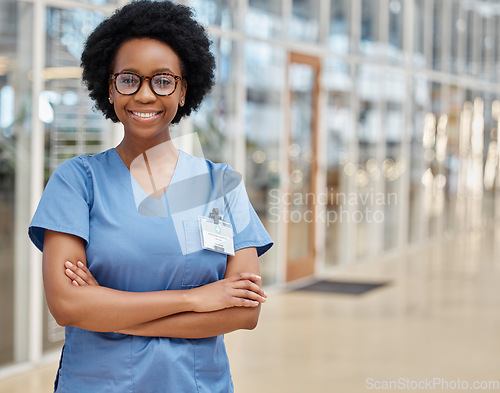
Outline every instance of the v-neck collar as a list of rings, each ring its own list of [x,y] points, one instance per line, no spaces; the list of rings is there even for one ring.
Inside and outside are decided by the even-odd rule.
[[[125,164],[115,148],[110,149],[116,163],[117,167],[119,171],[118,178],[120,182],[127,190],[131,194],[136,198],[143,200],[151,196],[145,192],[131,173],[129,169]],[[165,191],[159,199],[163,199],[166,195],[167,191],[171,184],[175,183],[177,179],[184,153],[182,150],[178,149],[179,154],[177,160],[172,176],[169,183],[166,188]]]

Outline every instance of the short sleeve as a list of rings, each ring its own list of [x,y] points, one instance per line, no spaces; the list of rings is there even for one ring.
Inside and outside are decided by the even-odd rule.
[[[228,166],[223,175],[224,194],[226,201],[226,209],[231,223],[233,227],[234,237],[234,247],[235,251],[243,248],[256,247],[259,257],[272,247],[273,242],[250,202],[243,182],[240,175]]]
[[[89,213],[91,204],[92,186],[90,179],[90,172],[82,157],[76,157],[59,165],[50,178],[46,186],[36,211],[30,224],[28,232],[30,239],[39,250],[43,252],[44,233],[46,229],[75,235],[84,239],[87,247],[89,239]]]

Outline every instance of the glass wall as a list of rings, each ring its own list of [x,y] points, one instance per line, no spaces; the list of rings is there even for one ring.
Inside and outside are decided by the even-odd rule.
[[[495,172],[499,171],[494,169],[498,167],[498,160],[497,156],[498,152],[497,137],[498,130],[497,127],[498,125],[493,116],[493,110],[495,95],[489,92],[482,92],[481,96],[483,100],[483,120],[484,124],[483,139],[483,169],[482,180],[483,192],[481,204],[482,204],[482,222],[488,222],[488,220],[496,215],[495,208]]]
[[[438,154],[440,140],[445,144],[447,121],[446,113],[447,109],[447,94],[446,86],[438,82],[431,82],[431,103],[432,127],[426,130],[429,139],[426,143],[427,152],[426,150],[428,166],[425,173],[425,180],[423,180],[425,190],[424,209],[427,221],[426,232],[429,237],[434,237],[444,229],[443,223],[446,218],[446,212],[444,208],[444,204],[446,192],[446,174],[443,153]],[[446,151],[446,145],[442,148]]]
[[[492,63],[492,80],[499,82],[500,80],[500,41],[497,41],[497,39],[500,35],[500,15],[494,15],[492,23],[494,27],[492,33],[494,42],[493,46],[492,55],[493,56]]]
[[[426,23],[428,14],[425,0],[414,0],[413,4],[413,13],[412,17],[413,29],[413,50],[410,54],[411,58],[412,58],[411,65],[416,68],[422,68],[427,64],[430,59],[426,59],[425,49],[426,51]]]
[[[359,45],[360,53],[365,56],[370,57],[381,56],[383,51],[382,50],[380,40],[381,31],[380,20],[380,13],[384,11],[380,5],[381,0],[361,0],[361,42]]]
[[[459,87],[455,85],[447,85],[447,92],[449,97],[448,106],[446,113],[446,119],[442,118],[443,123],[440,125],[445,127],[446,132],[440,128],[437,137],[438,149],[437,154],[439,159],[443,161],[444,171],[446,178],[446,192],[445,213],[446,217],[445,230],[448,233],[453,233],[458,226],[456,211],[458,177],[460,162],[460,148],[459,144],[460,138],[460,122],[461,104],[464,100],[463,90]]]
[[[32,68],[31,24],[33,8],[30,4],[13,1],[1,1],[0,6],[0,309],[0,366],[14,362],[26,361],[28,354],[26,339],[28,332],[28,253],[25,240],[26,226],[29,220],[30,170],[30,139],[29,130],[31,114],[30,102],[31,96],[31,86],[28,74]]]
[[[443,25],[443,19],[448,19],[447,15],[444,15],[444,1],[440,0],[436,0],[434,3],[433,14],[433,37],[432,50],[433,68],[437,70],[443,70],[448,71],[448,68],[446,64],[444,64],[444,59],[446,59],[446,32],[445,25]]]
[[[238,9],[237,4],[237,0],[192,0],[189,5],[195,9],[197,19],[205,25],[212,25],[219,26],[224,29],[237,29],[237,13]]]
[[[283,18],[283,0],[248,0],[248,6],[245,17],[245,31],[248,35],[266,39],[277,38],[282,38],[284,33],[285,25]]]
[[[478,72],[478,49],[480,49],[480,41],[478,32],[480,28],[479,21],[479,16],[477,12],[472,7],[468,7],[464,10],[465,16],[464,21],[465,19],[466,39],[465,53],[466,65],[466,72],[472,76],[476,76]]]
[[[244,129],[245,133],[245,157],[246,185],[249,196],[256,211],[273,239],[277,239],[279,227],[282,217],[282,200],[280,192],[280,156],[281,136],[283,132],[283,93],[285,86],[285,51],[281,48],[265,43],[249,41],[245,45],[244,57],[245,61],[246,96]],[[273,247],[268,253],[264,254],[261,266],[264,283],[271,284],[277,282],[278,266],[278,247]]]
[[[403,214],[400,209],[404,202],[402,189],[404,176],[407,170],[408,160],[402,153],[403,143],[406,142],[407,130],[405,129],[404,108],[406,96],[407,84],[406,75],[401,71],[386,72],[383,91],[388,92],[384,98],[385,111],[384,116],[383,126],[385,137],[383,143],[385,146],[385,152],[381,167],[384,180],[384,198],[379,198],[378,203],[383,209],[384,213],[383,217],[384,225],[384,239],[383,246],[384,250],[390,250],[398,248],[401,239],[400,234],[403,232],[400,226],[401,222],[401,214]]]
[[[230,147],[235,145],[239,112],[237,102],[237,97],[240,87],[238,56],[240,52],[241,44],[228,38],[214,38],[212,45],[212,51],[215,55],[217,64],[216,83],[211,93],[203,102],[199,111],[192,116],[193,130],[199,138],[204,157],[216,162],[222,162],[235,163],[235,150]]]
[[[325,245],[325,265],[331,267],[340,264],[340,256],[343,252],[342,247],[346,247],[345,238],[345,232],[341,229],[347,224],[346,215],[348,211],[347,186],[349,169],[353,166],[349,152],[349,147],[352,137],[347,130],[352,129],[353,119],[351,104],[351,93],[353,86],[349,64],[341,60],[329,57],[325,62],[323,85],[327,95],[326,125],[327,139],[324,149],[326,157],[326,184],[324,189],[320,187],[320,193],[324,198],[326,212],[325,217],[326,228]]]
[[[45,126],[46,169],[47,176],[62,162],[77,155],[99,153],[102,149],[102,133],[106,131],[109,125],[103,118],[101,114],[94,111],[92,102],[83,88],[81,82],[80,58],[85,38],[104,17],[102,13],[89,11],[81,9],[67,9],[47,8],[47,17],[45,85],[40,98],[40,119]]]
[[[409,112],[410,116],[409,143],[410,156],[408,166],[409,188],[408,192],[409,196],[408,239],[410,244],[421,242],[425,235],[424,226],[426,214],[423,208],[425,175],[429,159],[433,156],[429,151],[430,147],[433,143],[433,135],[435,124],[435,119],[433,115],[427,112],[430,105],[428,82],[425,77],[413,77],[410,82],[409,88],[411,95]]]
[[[450,46],[450,71],[453,73],[458,73],[463,72],[464,64],[463,66],[464,56],[463,44],[464,40],[465,22],[463,19],[463,12],[459,2],[451,2],[451,19],[449,24]]]
[[[404,24],[405,6],[405,1],[399,0],[390,0],[388,4],[389,9],[388,42],[388,54],[392,62],[397,62],[399,63],[403,61],[403,54],[404,34],[405,32],[403,28]]]
[[[328,48],[332,53],[336,53],[344,55],[348,54],[350,51],[351,16],[350,13],[351,8],[349,5],[351,0],[330,0],[330,16],[329,35]]]
[[[292,9],[289,34],[289,37],[294,40],[298,40],[308,42],[318,42],[320,30],[320,0],[292,0]]]
[[[353,177],[356,188],[356,197],[352,212],[351,219],[356,228],[356,257],[361,259],[379,254],[383,243],[383,220],[378,218],[383,212],[383,206],[378,203],[375,196],[384,195],[382,174],[383,152],[381,147],[384,136],[382,113],[383,71],[379,66],[366,63],[361,65],[357,69],[357,92],[359,112],[357,122],[358,160],[356,170],[349,171],[349,175]]]
[[[14,215],[15,207],[16,145],[14,136],[15,110],[15,96],[13,82],[15,76],[16,46],[18,38],[17,22],[18,8],[15,1],[0,3],[0,10],[0,130],[0,214],[2,218],[0,224],[0,301],[2,305],[2,312],[0,318],[0,329],[3,333],[0,339],[0,364],[12,362],[14,355],[14,328],[13,324],[14,318],[14,234],[13,230],[15,219]],[[16,18],[8,17],[16,14]]]

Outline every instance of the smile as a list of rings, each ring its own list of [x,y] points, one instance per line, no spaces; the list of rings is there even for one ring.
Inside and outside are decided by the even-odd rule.
[[[150,118],[162,112],[151,112],[147,113],[137,112],[132,111],[131,113],[135,116],[142,118]]]

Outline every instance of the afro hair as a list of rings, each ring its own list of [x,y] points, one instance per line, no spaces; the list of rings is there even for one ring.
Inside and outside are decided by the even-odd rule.
[[[176,123],[199,107],[203,98],[210,90],[214,83],[215,60],[210,50],[210,41],[203,26],[194,19],[192,10],[188,7],[167,1],[155,1],[141,0],[132,2],[117,10],[112,16],[100,23],[87,39],[81,58],[81,65],[83,69],[82,78],[88,89],[90,97],[95,101],[96,108],[102,111],[106,117],[115,122],[119,122],[112,104],[108,102],[109,92],[109,79],[116,54],[123,43],[135,38],[149,38],[161,41],[170,46],[178,56],[181,62],[182,78],[186,80],[188,86],[185,105],[179,108],[172,122]]]

